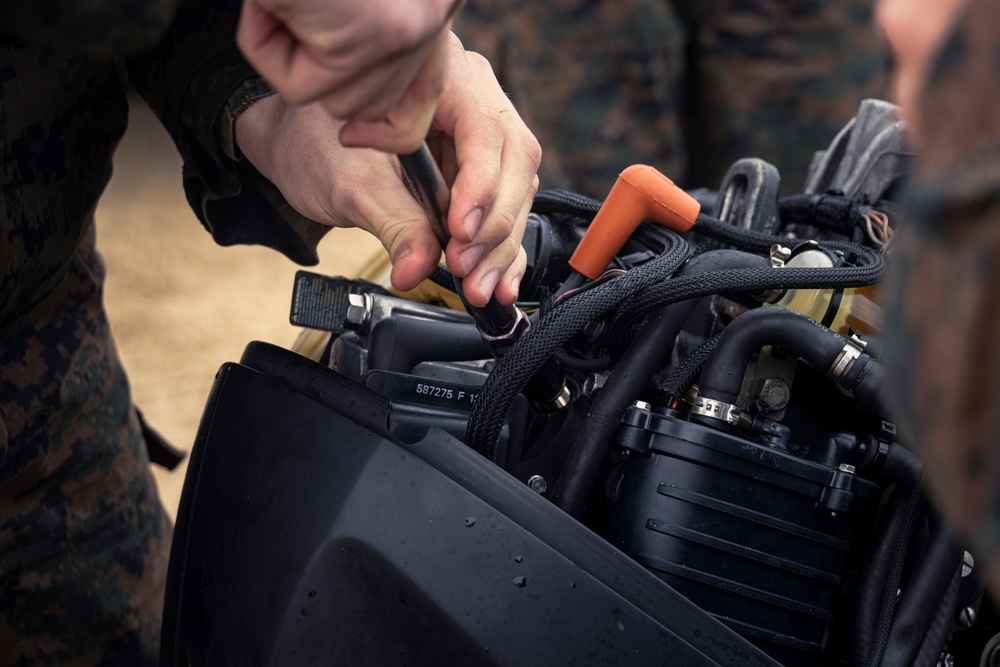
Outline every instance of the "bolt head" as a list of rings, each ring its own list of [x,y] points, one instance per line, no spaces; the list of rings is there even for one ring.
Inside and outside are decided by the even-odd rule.
[[[544,494],[547,489],[547,481],[540,475],[534,475],[528,479],[527,484],[529,488],[539,494]]]
[[[364,325],[366,318],[366,306],[364,296],[360,294],[348,294],[348,307],[345,316],[346,325],[352,328],[359,328]]]

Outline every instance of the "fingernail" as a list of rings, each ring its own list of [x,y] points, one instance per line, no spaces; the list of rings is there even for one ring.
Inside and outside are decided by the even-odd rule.
[[[476,245],[468,248],[460,254],[460,260],[462,264],[463,271],[467,274],[474,268],[482,258],[485,252],[485,247],[482,245]]]
[[[484,276],[479,283],[482,292],[491,296],[500,278],[500,270],[494,269]]]
[[[519,275],[515,275],[510,281],[510,287],[511,291],[516,297],[519,292],[519,288],[522,277]]]
[[[463,227],[469,239],[473,239],[478,231],[482,222],[483,212],[482,208],[475,208],[465,218],[463,222]]]

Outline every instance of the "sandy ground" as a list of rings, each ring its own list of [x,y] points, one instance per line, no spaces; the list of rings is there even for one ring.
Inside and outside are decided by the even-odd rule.
[[[262,340],[289,347],[299,331],[288,322],[292,280],[298,267],[281,255],[264,247],[217,247],[186,204],[181,185],[181,162],[171,141],[149,110],[140,102],[133,104],[129,130],[115,156],[115,174],[97,212],[99,246],[108,266],[106,302],[119,348],[130,376],[135,399],[150,423],[175,445],[189,450],[194,440],[200,416],[217,368],[224,362],[238,360],[248,341]],[[358,230],[332,230],[320,245],[321,264],[309,270],[330,274],[352,275],[382,247],[375,239]],[[172,473],[153,466],[165,507],[174,516],[186,469],[184,465]]]

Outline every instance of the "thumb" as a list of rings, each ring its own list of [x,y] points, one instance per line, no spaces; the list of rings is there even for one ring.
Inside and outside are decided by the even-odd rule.
[[[381,241],[388,253],[392,263],[391,282],[394,288],[405,291],[415,288],[423,280],[430,276],[441,260],[442,249],[422,209],[400,182],[399,188],[393,187],[390,192],[383,193],[377,201],[378,209],[364,215],[368,222],[365,227]]]

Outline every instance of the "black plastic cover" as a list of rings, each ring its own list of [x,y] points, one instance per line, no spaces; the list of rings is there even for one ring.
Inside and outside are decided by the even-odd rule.
[[[396,442],[387,429],[388,400],[366,388],[288,351],[255,342],[248,349],[241,364],[227,364],[219,371],[192,456],[177,522],[170,565],[162,644],[162,665],[771,665],[775,663],[630,559],[457,440],[436,429],[415,445]]]
[[[855,476],[852,468],[820,464],[695,423],[683,421],[673,411],[632,407],[625,414],[619,443],[635,454],[625,467],[609,536],[612,542],[678,590],[787,665],[812,665],[830,640],[831,624],[856,536],[867,512],[879,496],[879,485]]]

